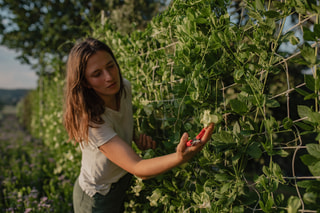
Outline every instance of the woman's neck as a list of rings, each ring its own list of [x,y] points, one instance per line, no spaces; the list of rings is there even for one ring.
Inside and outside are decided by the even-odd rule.
[[[120,98],[119,100],[118,95],[115,95],[114,97],[104,101],[105,102],[105,106],[113,110],[118,111],[119,111],[120,105]]]

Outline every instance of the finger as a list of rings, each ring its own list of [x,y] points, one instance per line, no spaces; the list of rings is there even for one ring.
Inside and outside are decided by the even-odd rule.
[[[156,149],[156,145],[157,145],[155,141],[152,141],[152,149]]]
[[[177,147],[177,152],[183,152],[183,151],[186,147],[186,143],[188,139],[188,133],[185,132],[182,136],[180,140],[180,142]]]
[[[150,137],[149,147],[147,148],[151,149],[155,149],[156,142],[151,138],[153,137]]]
[[[143,134],[143,141],[142,146],[144,150],[147,148],[147,135],[145,134]]]
[[[197,150],[200,151],[204,148],[206,143],[202,144],[200,144],[200,148]]]
[[[206,143],[211,137],[212,133],[214,129],[214,123],[210,123],[206,129],[205,133],[201,140],[201,142],[205,142]]]
[[[139,139],[138,148],[142,150],[143,148],[143,134],[140,134]]]
[[[149,135],[148,137],[147,135],[146,140],[147,138],[146,143],[146,147],[144,148],[149,149],[152,147],[152,139]]]

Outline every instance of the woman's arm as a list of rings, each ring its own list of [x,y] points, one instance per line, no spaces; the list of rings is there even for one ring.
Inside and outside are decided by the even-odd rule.
[[[206,131],[206,132],[201,141],[201,142],[191,147],[187,147],[186,143],[188,139],[188,134],[186,133],[183,134],[178,145],[175,153],[149,159],[143,159],[135,153],[133,149],[125,142],[121,138],[117,136],[113,138],[107,143],[99,147],[102,153],[109,159],[120,167],[132,174],[143,179],[145,179],[156,176],[165,172],[181,164],[186,162],[191,159],[194,155],[200,151],[211,137],[214,125],[210,124]]]

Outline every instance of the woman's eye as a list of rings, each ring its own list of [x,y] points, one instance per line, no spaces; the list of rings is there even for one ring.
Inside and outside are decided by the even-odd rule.
[[[114,66],[114,64],[107,66],[107,69],[112,69]]]
[[[96,72],[91,76],[95,77],[99,77],[101,73],[100,72]]]

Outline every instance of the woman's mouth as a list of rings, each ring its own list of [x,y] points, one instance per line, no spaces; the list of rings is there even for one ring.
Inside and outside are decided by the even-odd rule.
[[[107,88],[112,88],[116,86],[116,83],[113,83],[109,85],[108,84]]]

